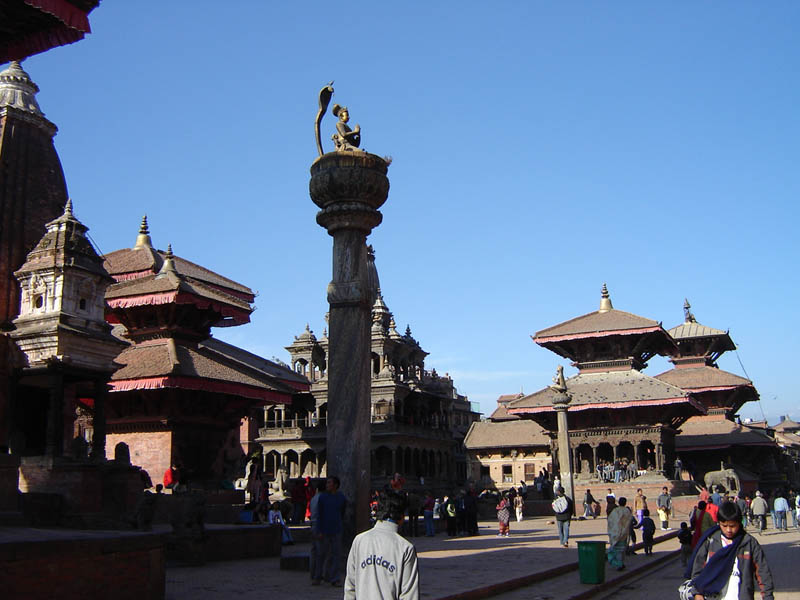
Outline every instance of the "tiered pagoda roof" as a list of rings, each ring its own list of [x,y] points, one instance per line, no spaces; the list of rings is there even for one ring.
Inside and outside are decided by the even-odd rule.
[[[85,34],[91,32],[88,16],[90,12],[98,6],[99,0],[17,0],[3,3],[0,28],[0,64],[12,60],[20,60],[28,56],[46,51],[55,47],[73,43],[84,38]]]
[[[708,450],[720,449],[735,446],[763,446],[772,447],[776,442],[761,430],[736,423],[727,419],[721,419],[710,416],[693,418],[682,425],[680,435],[676,437],[676,450],[681,451]]]
[[[737,349],[728,332],[712,328],[699,323],[692,312],[690,303],[685,299],[684,308],[684,322],[668,331],[676,343],[670,359],[675,368],[655,376],[659,380],[669,383],[694,394],[707,408],[726,408],[732,417],[745,402],[758,400],[758,394],[751,380],[720,369],[717,365],[717,361],[724,352]]]
[[[788,432],[796,432],[800,431],[800,423],[797,422],[787,417],[772,428],[777,432],[785,433]]]
[[[572,360],[574,366],[581,370],[593,369],[606,370],[616,368],[630,368],[643,369],[654,354],[666,354],[674,351],[674,343],[659,322],[630,313],[614,309],[605,283],[602,289],[599,310],[569,320],[537,332],[532,338],[535,343],[565,358]]]
[[[706,413],[705,408],[690,394],[676,386],[641,373],[648,359],[655,354],[664,354],[675,350],[674,342],[658,322],[630,313],[614,309],[605,283],[602,289],[599,310],[537,332],[533,339],[538,344],[562,356],[571,359],[580,372],[565,381],[571,398],[569,409],[575,427],[580,428],[623,423],[661,423],[676,428],[692,415]],[[556,430],[555,402],[561,395],[549,386],[536,392],[508,402],[506,408],[508,415],[529,416],[550,431]]]
[[[679,388],[644,374],[634,369],[622,371],[590,372],[576,374],[566,380],[571,400],[569,407],[570,414],[595,411],[599,414],[624,409],[642,409],[653,411],[653,419],[677,427],[691,415],[705,413],[705,408],[689,394]],[[555,429],[554,401],[560,397],[550,386],[509,403],[506,409],[510,415],[538,415],[537,420],[549,429]]]
[[[169,337],[129,346],[115,361],[123,366],[112,376],[111,387],[113,391],[119,391],[173,388],[213,392],[278,403],[289,403],[295,389],[274,375],[241,362],[235,361],[213,346],[216,340],[191,346]]]
[[[173,254],[170,245],[165,252],[152,247],[147,221],[143,218],[134,248],[116,251],[106,256],[106,267],[116,282],[107,290],[108,321],[124,325],[122,336],[134,342],[116,360],[122,367],[112,376],[111,387],[116,392],[170,388],[211,392],[274,403],[290,403],[293,392],[308,389],[308,381],[282,366],[210,337],[210,328],[248,323],[255,294],[247,287]]]

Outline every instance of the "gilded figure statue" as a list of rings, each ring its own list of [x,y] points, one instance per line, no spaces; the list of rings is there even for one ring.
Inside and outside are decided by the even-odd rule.
[[[336,132],[332,136],[336,152],[354,151],[359,149],[361,141],[361,131],[358,123],[352,130],[348,124],[350,117],[347,107],[335,103],[332,109],[333,116],[338,117],[336,125]],[[320,128],[322,119],[326,112],[334,91],[333,80],[319,91],[319,109],[315,121],[315,130],[318,152],[321,157],[323,152]]]

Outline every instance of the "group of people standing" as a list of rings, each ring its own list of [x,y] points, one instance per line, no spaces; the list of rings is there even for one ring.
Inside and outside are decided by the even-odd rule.
[[[638,468],[635,462],[623,457],[610,461],[599,459],[595,470],[600,480],[607,483],[611,482],[618,483],[636,478],[639,474]]]
[[[711,493],[703,488],[700,498],[692,512],[689,525],[683,521],[678,536],[681,546],[681,559],[684,566],[686,580],[679,590],[681,600],[694,600],[698,598],[744,599],[753,600],[756,588],[765,600],[773,599],[773,585],[771,573],[761,546],[746,530],[748,505],[744,496],[725,496],[718,487]],[[758,513],[767,508],[760,492],[756,492],[753,502]]]
[[[510,532],[510,522],[513,509],[517,522],[521,522],[523,518],[524,507],[527,496],[527,485],[522,480],[519,488],[511,488],[501,494],[499,501],[496,507],[498,523],[498,537],[509,536]]]

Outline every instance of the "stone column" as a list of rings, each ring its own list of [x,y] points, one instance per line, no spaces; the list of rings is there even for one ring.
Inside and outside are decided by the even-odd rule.
[[[598,446],[596,445],[592,445],[593,465],[593,473],[597,473],[598,459]]]
[[[63,455],[63,431],[64,427],[63,410],[63,396],[64,392],[63,379],[63,374],[59,372],[51,374],[50,383],[50,396],[47,414],[46,433],[46,455],[51,457]]]
[[[311,166],[310,196],[320,209],[315,220],[333,237],[333,276],[327,290],[329,305],[329,336],[327,459],[329,476],[336,475],[341,479],[341,490],[348,499],[344,536],[347,541],[369,528],[370,448],[370,379],[371,370],[370,341],[372,290],[368,289],[366,236],[383,220],[378,209],[387,199],[389,187],[386,160],[362,151],[330,152],[318,158]]]
[[[570,463],[570,451],[567,413],[568,405],[571,400],[570,396],[565,393],[561,393],[557,399],[553,401],[554,408],[557,414],[558,434],[558,447],[559,469],[561,484],[565,491],[565,495],[570,497],[574,501],[574,494],[573,475]]]
[[[91,454],[92,459],[99,462],[104,462],[106,459],[106,423],[105,404],[108,387],[106,380],[99,380],[95,382],[93,426],[93,436]]]

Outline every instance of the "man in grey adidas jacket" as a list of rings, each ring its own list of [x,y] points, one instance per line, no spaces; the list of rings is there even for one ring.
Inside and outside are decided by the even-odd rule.
[[[377,515],[378,520],[372,529],[358,535],[354,540],[347,560],[347,572],[344,589],[344,600],[418,600],[419,596],[418,584],[419,580],[416,550],[413,545],[396,532],[402,524],[406,507],[406,499],[399,493],[392,490],[380,493]]]

